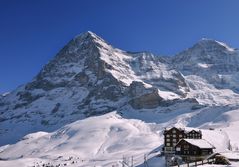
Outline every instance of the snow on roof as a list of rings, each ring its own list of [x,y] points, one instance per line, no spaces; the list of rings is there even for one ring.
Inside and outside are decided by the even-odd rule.
[[[181,131],[186,129],[184,129],[184,128],[172,126],[173,127],[166,127],[165,130],[167,130],[167,131],[172,129],[175,128]]]
[[[207,141],[203,139],[181,139],[184,140],[189,143],[200,148],[216,148],[214,146]]]

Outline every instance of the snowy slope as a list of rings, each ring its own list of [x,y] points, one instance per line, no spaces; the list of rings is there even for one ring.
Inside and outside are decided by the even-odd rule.
[[[127,119],[114,112],[101,116],[93,117],[78,121],[63,127],[56,131],[51,133],[39,132],[27,135],[20,141],[17,144],[5,146],[0,149],[0,158],[8,161],[0,161],[1,166],[8,165],[17,161],[21,161],[23,163],[21,159],[26,159],[25,165],[30,165],[42,162],[56,164],[54,165],[67,163],[72,166],[92,166],[96,165],[101,166],[105,166],[120,165],[123,156],[129,158],[133,156],[135,165],[141,165],[144,161],[144,155],[147,155],[147,160],[154,154],[154,150],[159,150],[163,143],[163,126],[166,122],[155,124],[157,123],[147,123],[143,121],[134,119]],[[228,149],[228,142],[235,144],[236,140],[232,138],[229,139],[228,135],[220,129],[224,124],[218,125],[218,128],[214,130],[201,129],[204,140],[205,139],[218,149],[215,149],[218,151],[224,151]],[[182,126],[181,122],[178,119],[178,122],[171,125]],[[164,113],[164,116],[174,118],[168,113]],[[231,129],[231,133],[236,133],[236,130]],[[148,113],[153,117],[156,113]],[[198,118],[198,124],[201,124],[201,120]],[[164,162],[160,158],[156,161]],[[191,120],[188,121],[184,123],[189,124]],[[77,164],[71,164],[74,160]],[[158,164],[158,166],[165,166],[162,164]],[[229,116],[232,112],[228,112]]]
[[[127,157],[134,156],[136,159],[143,156],[145,153],[149,152],[154,148],[159,146],[162,142],[162,140],[159,135],[151,130],[150,124],[146,124],[139,120],[128,120],[121,117],[114,112],[103,116],[93,117],[81,121],[77,121],[61,128],[55,132],[51,133],[46,133],[40,132],[32,134],[26,136],[19,142],[17,144],[6,147],[4,151],[0,153],[0,157],[3,159],[15,159],[20,157],[25,158],[36,158],[34,161],[40,161],[36,159],[41,158],[47,160],[52,160],[62,156],[62,159],[72,156],[76,159],[79,158],[77,165],[85,166],[84,165],[92,166],[96,164],[104,166],[112,164],[118,164],[118,161],[122,160],[123,155]],[[0,162],[1,167],[1,163],[4,164],[4,162]]]
[[[230,105],[239,104],[239,94],[230,89],[217,89],[213,84],[209,84],[207,80],[202,78],[202,77],[195,75],[189,75],[184,77],[186,78],[186,79],[190,89],[190,92],[188,93],[188,97],[195,98],[201,103],[199,104],[212,105],[221,106],[226,105]]]

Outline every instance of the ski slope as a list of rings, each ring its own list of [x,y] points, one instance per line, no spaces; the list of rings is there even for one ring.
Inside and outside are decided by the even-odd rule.
[[[147,123],[138,119],[125,118],[116,112],[112,112],[101,116],[92,117],[69,124],[52,133],[40,132],[29,134],[16,144],[4,146],[0,148],[0,158],[6,161],[0,161],[0,166],[14,166],[14,164],[23,164],[20,166],[26,166],[33,165],[37,163],[49,163],[57,165],[66,163],[71,166],[109,166],[116,165],[120,166],[122,161],[123,156],[129,158],[133,158],[134,165],[142,165],[144,162],[144,156],[147,155],[147,159],[150,159],[158,154],[163,143],[163,137],[162,133],[164,129],[164,123]],[[224,122],[222,122],[224,115],[236,116],[239,112],[236,110],[221,115],[216,124],[217,128],[214,125],[215,130],[209,130],[205,127],[211,127],[212,123],[203,124],[204,129],[200,129],[202,132],[204,138],[217,148],[215,151],[227,151],[229,142],[233,145],[233,149],[238,148],[237,138],[231,134],[236,134],[236,130],[234,126],[237,122],[232,123],[231,126],[224,127]],[[176,119],[179,115],[174,118],[180,122],[172,121],[174,123],[170,126],[182,126],[181,119]],[[162,157],[155,160],[157,165],[158,166],[164,166]],[[173,116],[166,113],[164,116],[173,118]],[[147,113],[152,116],[157,114],[151,112]],[[186,127],[184,128],[191,129],[190,127]],[[182,119],[185,115],[181,115]],[[219,124],[221,122],[221,127]]]

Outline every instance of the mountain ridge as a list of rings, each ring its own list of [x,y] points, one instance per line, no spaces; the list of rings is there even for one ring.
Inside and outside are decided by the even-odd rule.
[[[216,147],[216,151],[233,153],[239,149],[238,135],[239,95],[239,55],[237,50],[217,41],[205,39],[172,57],[159,57],[149,52],[127,52],[112,46],[100,37],[91,32],[86,32],[75,37],[64,46],[50,62],[46,64],[33,80],[19,87],[5,96],[0,96],[0,155],[0,166],[40,166],[52,165],[73,166],[121,166],[122,157],[129,157],[134,160],[134,164],[138,167],[144,166],[145,157],[156,166],[165,166],[164,158],[158,156],[163,145],[163,132],[165,128],[174,126],[178,127],[200,129],[204,138]]]
[[[43,68],[32,81],[20,87],[4,97],[1,97],[0,112],[0,123],[3,128],[1,128],[0,135],[4,139],[0,144],[12,143],[28,133],[41,130],[52,131],[64,125],[89,116],[100,115],[117,110],[122,111],[130,109],[141,111],[147,110],[152,111],[163,110],[186,103],[193,108],[203,107],[205,105],[219,105],[226,103],[221,100],[227,98],[227,104],[235,104],[237,100],[230,102],[227,97],[220,93],[220,89],[227,89],[228,96],[233,97],[237,97],[237,87],[233,88],[237,81],[229,78],[227,85],[220,85],[215,81],[210,79],[207,71],[199,75],[200,71],[205,69],[202,64],[203,60],[192,59],[192,63],[189,69],[189,73],[185,72],[185,65],[190,59],[185,60],[180,57],[193,57],[192,53],[203,54],[199,48],[194,46],[167,61],[165,58],[156,56],[149,52],[131,53],[113,47],[100,37],[90,31],[80,34],[74,38],[47,64]],[[213,48],[219,49],[221,54],[221,49],[228,49],[218,43],[213,42]],[[18,137],[13,137],[15,130],[8,128],[9,124],[21,132]],[[211,70],[215,77],[222,75],[216,69],[205,68]],[[232,71],[233,75],[237,76],[237,63]],[[201,66],[197,68],[193,65],[201,63]],[[19,121],[23,127],[18,127]],[[215,52],[209,48],[209,52]],[[224,57],[227,53],[222,52]],[[205,89],[201,89],[202,85]]]

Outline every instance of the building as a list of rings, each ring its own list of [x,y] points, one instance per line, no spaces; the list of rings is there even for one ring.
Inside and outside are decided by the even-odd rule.
[[[180,156],[181,158],[182,156],[183,161],[189,162],[190,161],[196,161],[203,160],[211,154],[213,153],[213,149],[215,149],[215,147],[205,140],[203,139],[182,139],[176,144],[175,149],[175,154]]]
[[[172,128],[171,128],[167,130],[165,128],[164,135],[164,150],[163,150],[165,154],[169,154],[172,153],[172,155],[175,151],[175,148],[176,144],[180,141],[178,140],[185,138],[186,136],[183,129],[174,127]]]
[[[200,130],[199,131],[193,130],[186,132],[186,137],[184,138],[191,139],[202,139],[202,134]]]
[[[173,127],[169,129],[165,129],[164,134],[164,143],[163,152],[166,154],[174,154],[175,152],[175,147],[178,142],[182,139],[200,139],[202,138],[202,134],[200,130],[198,131],[194,130],[188,131],[184,129],[180,128]]]

